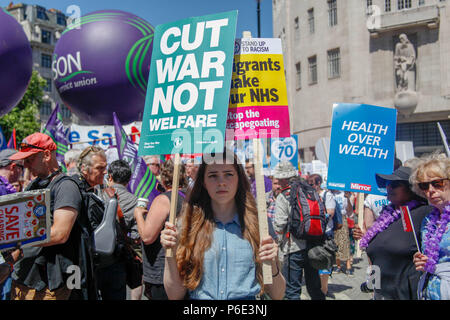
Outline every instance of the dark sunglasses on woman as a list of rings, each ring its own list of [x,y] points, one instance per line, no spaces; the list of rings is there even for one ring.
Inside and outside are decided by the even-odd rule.
[[[444,182],[449,179],[440,179],[431,181],[428,182],[424,182],[418,183],[418,187],[423,191],[428,191],[430,184],[432,185],[434,189],[437,189],[442,190],[444,186]]]

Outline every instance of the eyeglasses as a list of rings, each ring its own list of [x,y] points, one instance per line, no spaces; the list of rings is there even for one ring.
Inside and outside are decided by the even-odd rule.
[[[440,179],[431,181],[427,182],[424,182],[418,183],[418,187],[423,191],[428,191],[429,189],[430,184],[432,185],[434,189],[438,189],[442,190],[444,186],[444,181],[449,180],[447,179]]]
[[[32,145],[25,143],[21,142],[19,146],[19,150],[20,152],[24,152],[28,151],[23,149],[37,149],[46,151],[44,150],[47,150],[43,148],[38,146]]]

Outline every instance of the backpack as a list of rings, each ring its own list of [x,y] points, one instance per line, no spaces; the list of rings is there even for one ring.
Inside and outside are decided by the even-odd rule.
[[[335,199],[336,206],[335,204],[335,212],[332,219],[333,219],[333,231],[335,231],[341,229],[343,225],[343,219],[341,211],[341,208]],[[325,206],[326,204],[326,196],[328,192],[331,192],[328,189],[324,194],[324,200],[323,198],[324,204]]]
[[[84,300],[99,300],[100,298],[97,289],[95,271],[102,266],[104,259],[108,260],[121,251],[121,244],[117,243],[120,237],[115,236],[120,235],[117,229],[121,227],[116,221],[114,222],[115,230],[110,228],[102,228],[105,224],[105,222],[110,224],[105,213],[115,209],[114,216],[116,216],[117,206],[117,198],[113,198],[105,208],[105,202],[93,192],[86,191],[82,185],[82,181],[75,176],[68,176],[64,175],[53,180],[48,187],[50,189],[56,185],[66,180],[71,180],[78,186],[81,196],[82,201],[80,210],[74,227],[79,228],[81,234],[79,246],[79,266],[81,270],[81,292]],[[111,250],[108,246],[107,239],[115,250]],[[96,246],[96,239],[99,244],[98,249]],[[103,230],[103,235],[98,233]]]
[[[326,215],[324,205],[315,189],[302,180],[297,180],[289,187],[281,191],[289,201],[291,206],[291,211],[289,215],[286,238],[291,235],[298,239],[314,242],[322,242],[325,240],[326,222]]]

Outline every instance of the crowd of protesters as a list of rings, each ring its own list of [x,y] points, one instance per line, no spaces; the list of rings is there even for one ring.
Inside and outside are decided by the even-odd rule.
[[[157,189],[160,193],[147,208],[137,205],[138,199],[126,189],[133,173],[125,160],[109,161],[104,149],[94,146],[79,151],[71,150],[64,155],[67,172],[63,172],[56,159],[56,145],[48,135],[36,133],[24,139],[18,151],[7,149],[0,152],[0,195],[46,188],[50,188],[52,199],[50,208],[52,223],[49,242],[34,247],[13,249],[2,253],[0,264],[1,299],[60,300],[81,299],[123,300],[127,299],[127,269],[123,241],[128,241],[142,265],[142,278],[131,292],[131,300],[140,300],[144,294],[149,300],[183,299],[201,300],[208,299],[279,299],[300,300],[303,280],[312,300],[335,298],[328,290],[329,277],[335,272],[353,276],[353,258],[358,240],[361,249],[365,251],[370,265],[378,266],[381,273],[381,285],[373,291],[373,299],[413,300],[418,299],[450,299],[450,160],[442,155],[434,155],[400,164],[397,159],[392,174],[376,174],[378,187],[387,189],[387,196],[365,195],[363,218],[358,216],[355,193],[326,189],[325,179],[318,174],[301,174],[290,162],[280,162],[264,180],[269,236],[259,237],[255,169],[251,159],[241,164],[235,154],[232,160],[216,155],[221,161],[209,163],[188,159],[181,164],[177,194],[176,223],[169,222],[175,164],[171,159],[163,161],[157,156],[144,157],[146,164],[157,180]],[[118,197],[119,207],[117,239],[113,255],[97,260],[91,265],[92,277],[85,275],[84,281],[94,283],[95,295],[87,295],[81,290],[67,288],[68,266],[80,264],[83,250],[82,210],[84,193],[96,194],[100,205],[105,206],[111,197],[106,188],[112,188]],[[325,208],[326,220],[326,239],[335,243],[337,249],[334,267],[315,269],[308,254],[312,243],[290,236],[287,226],[291,212],[290,187],[301,181],[312,187]],[[410,234],[404,232],[401,216],[401,206],[407,206],[410,210],[418,245]],[[265,263],[271,264],[272,284],[264,285],[261,266]],[[96,217],[87,217],[101,224],[103,211]],[[170,256],[165,256],[168,249],[174,253]]]

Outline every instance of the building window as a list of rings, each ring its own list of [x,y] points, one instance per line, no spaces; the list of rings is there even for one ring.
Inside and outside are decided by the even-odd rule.
[[[371,0],[366,0],[366,14],[368,15],[372,15],[373,11],[372,13],[372,9],[373,1]]]
[[[52,90],[52,79],[50,78],[43,77],[45,78],[43,78],[46,82],[46,86],[44,87],[44,91],[49,92],[53,91]]]
[[[300,61],[298,64],[297,62],[295,66],[296,68],[296,88],[297,90],[301,89],[301,66]]]
[[[51,44],[51,38],[52,34],[51,32],[46,30],[42,30],[41,32],[42,40],[41,38],[42,43],[49,44]]]
[[[38,6],[36,7],[37,9],[37,18],[43,20],[49,20],[48,15],[47,17],[46,9],[42,7]]]
[[[340,64],[340,49],[338,48],[336,49],[330,50],[326,53],[328,53],[328,78],[331,79],[340,77],[340,69],[341,71]]]
[[[385,0],[385,12],[390,12],[391,10],[391,0]]]
[[[294,20],[295,37],[298,40],[300,37],[300,32],[299,17],[296,17]]]
[[[47,117],[51,115],[52,111],[51,102],[42,102],[40,109],[40,114],[41,118],[43,117]]]
[[[315,56],[313,56],[308,58],[309,72],[309,84],[315,84],[318,82],[317,77],[317,57]]]
[[[415,156],[419,156],[423,153],[431,153],[439,148],[443,152],[444,152],[442,140],[436,122],[417,122],[415,123],[401,123],[397,125],[396,141],[412,141],[415,149]],[[439,121],[446,136],[450,137],[450,120],[443,120]],[[423,152],[420,152],[421,148]]]
[[[66,26],[66,19],[64,15],[65,14],[57,13],[57,24],[59,25]]]
[[[309,29],[311,34],[314,33],[314,10],[312,7],[309,11],[308,9],[308,17]]]
[[[329,26],[333,26],[337,25],[337,0],[328,0],[328,4],[329,22]]]
[[[44,68],[51,68],[52,60],[52,56],[47,54],[42,54],[41,57],[41,66]]]
[[[407,8],[411,8],[411,0],[398,0],[398,10],[407,9]]]
[[[68,119],[71,118],[71,111],[64,105],[62,105],[61,112],[62,116],[64,119]]]

